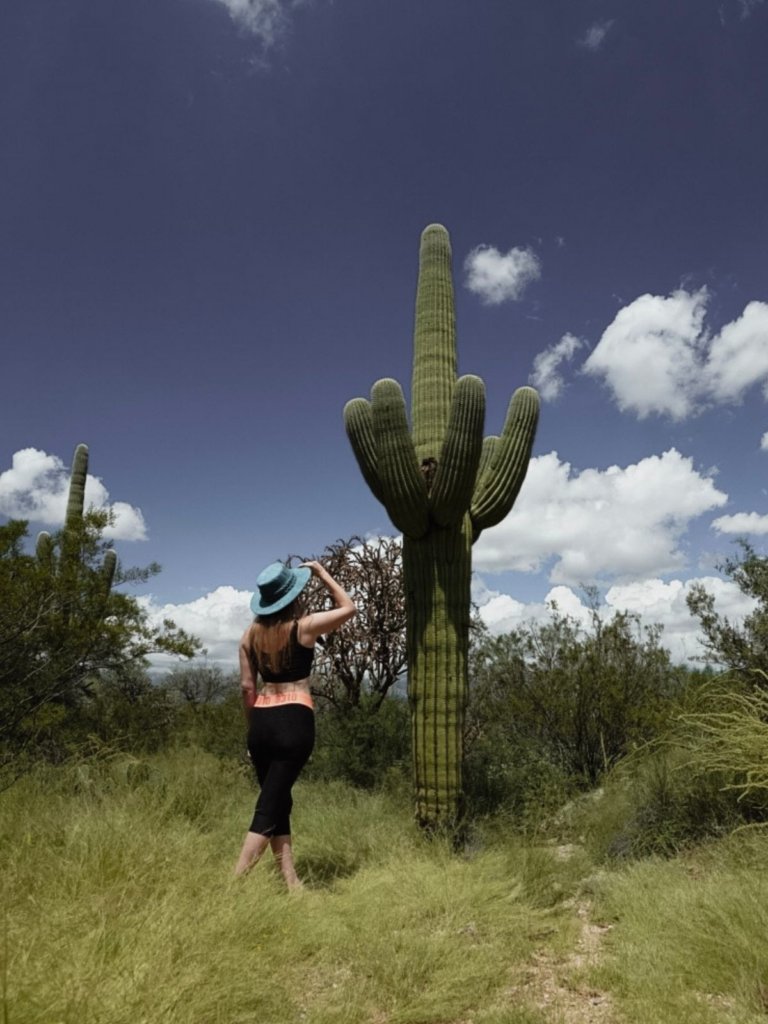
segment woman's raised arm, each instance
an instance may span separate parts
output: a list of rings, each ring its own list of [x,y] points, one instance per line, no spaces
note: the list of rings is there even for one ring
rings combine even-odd
[[[341,586],[318,561],[314,561],[303,563],[325,585],[336,605],[334,609],[326,611],[312,613],[302,618],[299,624],[299,642],[308,647],[313,645],[318,637],[334,631],[356,614],[356,607],[351,598]]]

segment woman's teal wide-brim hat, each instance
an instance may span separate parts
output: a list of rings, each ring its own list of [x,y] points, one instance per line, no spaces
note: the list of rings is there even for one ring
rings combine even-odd
[[[256,581],[257,589],[253,595],[250,604],[251,609],[255,615],[267,615],[278,611],[290,604],[305,587],[311,576],[311,570],[306,567],[291,568],[278,561],[271,564],[260,573]]]

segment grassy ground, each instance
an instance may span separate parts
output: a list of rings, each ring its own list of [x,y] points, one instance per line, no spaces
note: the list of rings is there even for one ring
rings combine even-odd
[[[259,864],[245,880],[230,877],[234,860],[252,810],[253,790],[247,778],[200,752],[191,751],[140,762],[124,759],[39,772],[0,797],[0,826],[5,925],[4,1024],[87,1024],[297,1022],[309,1024],[475,1020],[480,1024],[534,1024],[543,1018],[524,1007],[509,1006],[505,993],[517,967],[527,960],[542,930],[567,935],[559,920],[557,874],[550,856],[503,844],[465,859],[419,837],[402,802],[383,795],[362,795],[345,787],[315,784],[297,787],[295,819],[298,867],[309,885],[299,893],[286,894],[271,864]]]
[[[765,1021],[768,1010],[768,874],[765,869],[768,836],[747,831],[671,860],[650,859],[594,879],[595,911],[604,919],[615,922],[604,963],[593,975],[596,982],[614,992],[628,1022],[639,1024],[757,1024]]]
[[[403,795],[363,794],[342,786],[306,783],[297,787],[294,819],[298,868],[307,888],[288,895],[270,863],[259,864],[245,880],[230,877],[255,794],[247,775],[195,750],[149,759],[118,758],[38,772],[0,796],[0,882],[3,894],[2,1024],[356,1024],[575,1024],[582,1020],[612,1024],[747,1024],[765,1019],[768,985],[768,884],[763,867],[768,841],[748,835],[673,861],[649,860],[611,870],[596,867],[582,849],[525,845],[513,836],[495,835],[462,857],[418,835]]]

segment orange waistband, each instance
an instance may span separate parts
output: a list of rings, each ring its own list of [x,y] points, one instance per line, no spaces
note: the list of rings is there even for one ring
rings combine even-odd
[[[253,707],[267,708],[292,703],[302,704],[314,710],[313,700],[310,694],[303,691],[288,691],[284,693],[272,694],[257,694]]]

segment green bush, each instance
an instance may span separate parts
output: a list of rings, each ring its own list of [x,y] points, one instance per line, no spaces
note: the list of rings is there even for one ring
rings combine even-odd
[[[611,774],[600,794],[573,804],[564,817],[575,832],[583,834],[597,857],[636,857],[650,854],[671,855],[702,841],[725,836],[736,829],[768,822],[768,695],[758,690],[751,693],[729,692],[727,679],[701,689],[694,709],[679,715],[663,738],[632,755]]]
[[[700,842],[725,835],[745,822],[745,816],[734,793],[725,788],[727,779],[720,775],[690,771],[689,751],[677,746],[667,746],[649,751],[617,770],[604,789],[581,803],[574,817],[576,828],[583,836],[596,859],[626,859],[652,855],[671,856]]]
[[[551,814],[572,794],[574,787],[561,767],[552,762],[541,747],[531,742],[519,741],[513,745],[509,742],[497,741],[493,731],[488,731],[471,745],[465,758],[464,773],[464,790],[466,805],[472,818],[496,815],[528,825]]]
[[[338,707],[321,702],[318,708],[316,748],[304,774],[316,779],[345,781],[359,787],[370,789],[395,782],[408,771],[410,760],[410,721],[408,705],[405,699],[390,694],[379,706],[374,696],[363,695],[359,705]]]
[[[467,725],[469,748],[482,741],[489,755],[496,758],[491,775],[509,770],[505,766],[516,763],[522,766],[532,755],[580,788],[591,787],[636,746],[660,734],[688,681],[688,674],[671,665],[668,652],[660,645],[660,627],[642,629],[636,617],[621,612],[605,623],[597,612],[597,594],[589,592],[593,607],[590,629],[553,608],[551,618],[543,624],[533,622],[499,637],[480,632],[472,651],[470,698]]]

